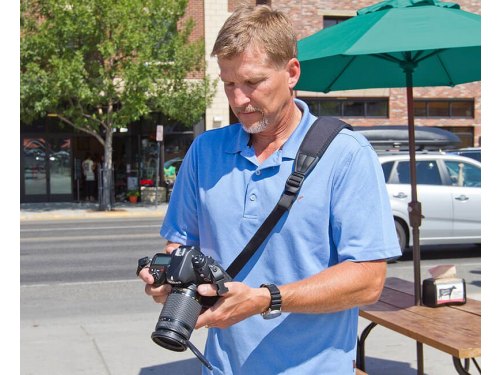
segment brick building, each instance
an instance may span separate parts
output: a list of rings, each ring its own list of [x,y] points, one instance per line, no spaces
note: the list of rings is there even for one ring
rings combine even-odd
[[[218,68],[215,60],[209,56],[218,31],[227,17],[239,3],[253,4],[258,3],[267,3],[278,9],[284,10],[296,26],[298,38],[302,39],[328,26],[356,15],[356,10],[378,2],[374,0],[306,0],[298,1],[276,0],[261,1],[249,0],[204,0],[204,10],[199,6],[201,1],[191,0],[192,4],[196,3],[198,7],[191,7],[192,15],[197,22],[204,25],[207,59],[208,63],[207,74],[217,78]],[[414,95],[416,110],[415,125],[442,127],[459,135],[463,142],[463,146],[480,146],[481,128],[481,82],[475,82],[449,87],[415,88]],[[406,89],[401,88],[340,91],[333,91],[327,94],[297,91],[296,96],[309,102],[315,114],[326,114],[337,115],[354,126],[373,125],[407,125]],[[221,84],[212,105],[206,111],[206,129],[216,128],[237,120],[231,114]],[[461,0],[456,2],[466,11],[480,14],[480,0]],[[321,109],[333,107],[340,108],[341,112],[325,112]]]

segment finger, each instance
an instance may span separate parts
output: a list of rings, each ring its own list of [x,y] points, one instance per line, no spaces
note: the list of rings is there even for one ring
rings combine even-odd
[[[145,293],[150,296],[157,297],[167,296],[171,291],[172,287],[168,284],[164,284],[159,286],[153,286],[149,284],[146,284],[145,289]]]
[[[157,303],[163,304],[165,303],[167,299],[167,295],[162,295],[164,296],[153,296],[153,300]]]
[[[198,329],[203,327],[207,328],[211,328],[215,326],[214,323],[214,317],[212,311],[208,309],[198,317],[195,327],[195,329]]]
[[[199,286],[198,284],[197,291],[198,293],[203,296],[216,296],[217,294],[217,289],[215,285],[213,284],[200,284]]]
[[[164,252],[168,254],[171,254],[174,250],[180,246],[182,245],[179,243],[172,242],[168,241],[164,248]]]
[[[149,272],[149,267],[146,267],[140,271],[139,276],[142,280],[148,284],[152,284],[154,283],[154,279],[152,275]]]

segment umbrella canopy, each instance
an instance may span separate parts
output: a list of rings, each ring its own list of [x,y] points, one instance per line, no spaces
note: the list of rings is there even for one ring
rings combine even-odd
[[[301,64],[301,77],[296,89],[305,91],[326,92],[337,90],[376,88],[403,87],[407,86],[404,68],[413,68],[413,86],[453,86],[458,84],[480,80],[481,29],[481,19],[479,15],[460,10],[457,4],[425,0],[418,1],[400,0],[391,0],[376,4],[358,11],[358,15],[333,27],[326,28],[298,42],[299,53],[298,57]]]
[[[326,92],[340,90],[375,88],[406,87],[408,112],[408,127],[412,200],[409,204],[410,222],[412,228],[415,293],[415,304],[421,304],[420,257],[419,232],[422,216],[421,206],[417,199],[415,149],[415,132],[413,106],[413,86],[452,86],[463,83],[481,80],[481,20],[479,15],[460,10],[459,5],[435,0],[387,0],[359,10],[358,15],[333,27],[322,30],[298,42],[298,56],[301,66],[301,76],[295,90]]]

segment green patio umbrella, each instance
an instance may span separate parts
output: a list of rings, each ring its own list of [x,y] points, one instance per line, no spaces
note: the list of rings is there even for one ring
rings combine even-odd
[[[411,188],[412,193],[409,207],[413,238],[415,305],[421,305],[420,254],[419,231],[422,215],[421,206],[417,199],[413,99],[413,87],[434,86],[452,86],[481,79],[481,19],[479,15],[461,10],[458,4],[431,0],[387,0],[359,10],[356,16],[335,26],[324,29],[298,42],[298,56],[301,66],[301,76],[295,90],[326,92],[340,90],[375,88],[406,87],[407,95]]]

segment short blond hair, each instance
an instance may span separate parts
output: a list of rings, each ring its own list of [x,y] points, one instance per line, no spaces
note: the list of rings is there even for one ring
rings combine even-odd
[[[247,6],[238,7],[232,15],[228,18],[219,32],[211,54],[219,58],[231,58],[244,52],[248,46],[253,45],[265,52],[273,64],[280,67],[284,66],[291,59],[297,57],[297,38],[291,23],[284,13],[273,9],[267,5]]]

